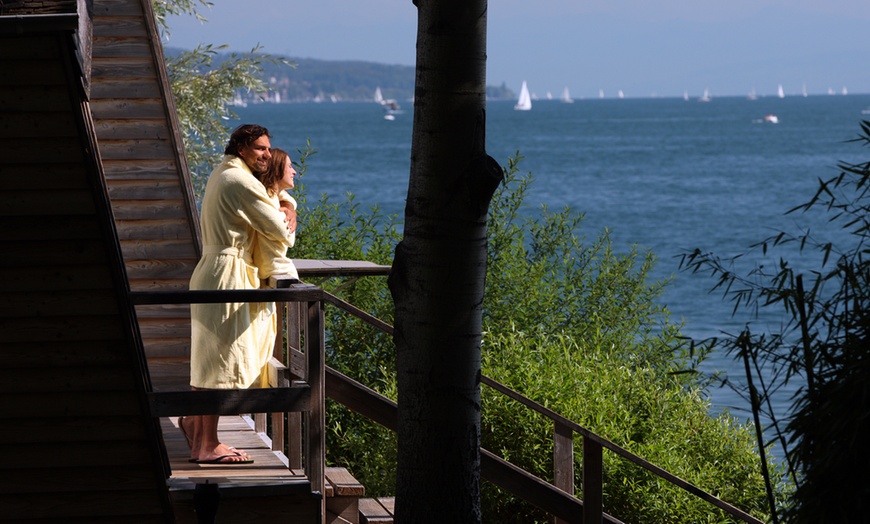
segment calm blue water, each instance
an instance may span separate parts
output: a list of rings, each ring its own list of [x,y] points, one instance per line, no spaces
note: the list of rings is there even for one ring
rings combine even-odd
[[[503,165],[518,149],[524,158],[520,169],[535,176],[528,204],[559,208],[565,205],[585,214],[583,235],[592,239],[607,227],[617,249],[635,244],[654,253],[659,259],[654,278],[676,277],[663,299],[676,320],[685,320],[684,334],[697,338],[738,332],[747,318],[731,319],[731,307],[717,294],[707,294],[713,279],[678,272],[677,255],[696,247],[726,257],[746,251],[747,246],[781,229],[792,230],[797,222],[824,230],[824,222],[817,217],[784,216],[786,210],[805,201],[815,192],[817,179],[834,176],[839,161],[858,163],[868,160],[867,148],[845,142],[857,136],[864,108],[870,108],[870,95],[759,98],[718,98],[708,103],[678,99],[589,99],[566,105],[557,101],[536,101],[531,112],[513,111],[513,100],[487,103],[487,149]],[[309,176],[303,181],[310,195],[326,193],[335,201],[351,191],[363,205],[379,203],[382,210],[402,216],[408,186],[413,109],[408,102],[394,121],[385,121],[377,103],[259,105],[236,109],[242,121],[264,124],[273,134],[273,146],[295,151],[309,139],[318,152],[309,162]],[[746,409],[743,400],[727,388],[711,390],[714,408]],[[713,355],[705,369],[726,371],[731,379],[741,382],[742,368],[723,355]],[[743,267],[774,262],[757,257],[744,260]],[[762,123],[766,114],[778,115],[779,124]],[[777,401],[783,410],[789,397],[785,391]]]

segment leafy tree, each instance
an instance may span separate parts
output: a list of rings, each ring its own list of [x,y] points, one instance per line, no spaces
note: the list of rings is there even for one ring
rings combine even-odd
[[[797,265],[782,257],[773,271],[760,266],[744,277],[731,270],[732,262],[698,250],[686,255],[681,265],[689,271],[708,272],[717,279],[715,286],[739,308],[782,310],[785,319],[781,327],[772,333],[758,332],[748,324],[740,334],[726,336],[717,343],[726,351],[745,362],[752,411],[770,416],[776,434],[787,448],[787,458],[797,487],[783,515],[792,523],[863,522],[870,511],[870,485],[864,472],[870,460],[866,439],[870,426],[870,312],[870,261],[867,257],[867,242],[870,237],[870,162],[856,165],[840,164],[840,175],[821,181],[813,198],[788,213],[820,210],[829,214],[829,221],[842,229],[844,239],[819,238],[812,231],[781,232],[751,247],[762,252],[789,249],[793,260],[807,254],[819,263],[818,270],[800,271]],[[770,395],[779,387],[797,383],[790,415],[774,412],[769,406]],[[870,122],[864,121],[856,142],[870,145]],[[759,442],[762,452],[767,443]],[[767,382],[759,381],[767,374]]]
[[[197,200],[201,199],[208,173],[217,164],[230,132],[225,122],[238,118],[228,104],[239,90],[257,93],[265,92],[266,88],[262,75],[264,64],[270,63],[293,67],[290,63],[280,58],[259,52],[259,46],[242,55],[232,53],[219,64],[214,64],[213,59],[226,45],[201,44],[191,51],[184,51],[166,59],[172,91],[174,96],[183,140]],[[191,15],[202,21],[207,21],[198,11],[198,7],[209,7],[213,4],[206,0],[153,0],[155,16],[165,41],[169,38],[170,32],[166,20],[167,16]]]

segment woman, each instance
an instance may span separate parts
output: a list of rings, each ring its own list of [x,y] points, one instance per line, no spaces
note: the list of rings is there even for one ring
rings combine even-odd
[[[291,236],[286,216],[278,210],[273,199],[255,176],[268,170],[271,159],[270,136],[267,129],[259,125],[247,124],[238,127],[230,137],[222,163],[210,174],[203,199],[201,218],[203,253],[191,277],[190,286],[191,290],[254,289],[261,287],[261,275],[253,255],[266,242],[289,245]],[[226,304],[191,304],[191,386],[195,389],[241,389],[260,384],[262,372],[272,354],[276,333],[274,303],[230,303]],[[179,426],[190,442],[192,462],[211,464],[242,464],[254,461],[246,452],[227,446],[218,440],[218,415],[187,416],[179,419]]]
[[[258,268],[261,280],[265,280],[275,274],[288,275],[298,279],[298,274],[292,262],[287,256],[287,250],[295,244],[296,216],[297,203],[294,198],[288,194],[286,190],[294,188],[296,172],[289,156],[284,150],[274,147],[271,151],[271,162],[269,167],[265,172],[254,175],[259,179],[276,208],[285,214],[291,227],[291,235],[287,241],[275,241],[263,235],[258,235],[253,256],[255,264]]]

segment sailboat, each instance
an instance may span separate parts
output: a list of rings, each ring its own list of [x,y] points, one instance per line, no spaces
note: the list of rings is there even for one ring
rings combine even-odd
[[[381,89],[377,86],[374,96],[374,101],[380,104],[383,108],[385,112],[384,117],[385,120],[395,120],[395,115],[401,112],[399,105],[395,99],[386,99],[383,97]]]
[[[708,88],[705,88],[703,94],[698,100],[701,102],[707,102],[711,101],[711,97],[710,92]]]
[[[524,80],[522,83],[520,94],[517,103],[514,108],[516,110],[522,110],[526,111],[531,109],[532,105],[530,94],[527,86],[527,82]]]
[[[785,96],[783,88],[781,84],[778,85],[777,96],[780,98],[784,98]]]
[[[563,91],[561,96],[560,101],[564,103],[572,103],[575,101],[571,98],[568,87],[566,86]]]

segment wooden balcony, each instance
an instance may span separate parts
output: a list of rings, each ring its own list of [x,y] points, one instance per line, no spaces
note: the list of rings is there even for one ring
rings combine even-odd
[[[241,421],[226,422],[227,430],[220,435],[231,445],[254,450],[255,465],[197,468],[186,463],[185,446],[176,422],[166,418],[162,424],[173,463],[170,485],[187,485],[185,498],[190,499],[191,486],[200,486],[206,481],[219,487],[213,489],[236,491],[243,487],[270,490],[281,484],[289,494],[295,488],[302,495],[301,483],[310,482],[312,493],[328,493],[330,487],[338,489],[328,478],[318,479],[317,451],[324,428],[312,428],[309,422],[322,418],[312,418],[311,412],[318,413],[315,404],[327,397],[392,430],[397,430],[397,404],[364,385],[326,366],[322,358],[311,354],[322,350],[323,332],[315,333],[312,329],[325,329],[322,320],[324,306],[335,307],[376,329],[391,333],[392,327],[337,297],[310,284],[301,284],[278,277],[272,280],[277,289],[236,292],[235,301],[258,299],[283,302],[284,345],[276,345],[275,377],[288,376],[275,382],[278,397],[261,391],[261,400],[253,399],[255,390],[235,392],[233,401],[224,401],[221,413],[238,412],[253,413]],[[481,449],[481,472],[484,479],[550,513],[557,523],[603,522],[617,523],[621,522],[603,511],[603,452],[607,450],[702,499],[739,521],[760,524],[758,519],[552,411],[484,375],[482,383],[552,421],[555,477],[552,482],[536,477],[488,450]],[[369,275],[384,275],[390,268],[362,262],[332,261],[296,261],[303,278],[359,278]],[[365,511],[371,512],[373,522],[390,522],[389,511],[384,504],[371,500],[356,501],[349,518],[346,509],[338,509],[325,497],[321,499],[323,522],[365,521]],[[181,388],[187,376],[177,362],[151,364],[156,390],[165,390],[165,382]],[[575,496],[574,470],[576,437],[581,440],[583,500]],[[157,401],[166,394],[154,393],[152,404],[156,416],[182,415],[177,405],[163,406]],[[182,293],[196,301],[219,300],[225,292]],[[294,396],[286,389],[301,388],[306,382],[312,389],[305,394],[299,392],[300,402],[286,400]],[[135,295],[150,303],[157,297],[175,297],[173,293],[143,293]],[[250,433],[263,436],[261,448],[252,439]],[[321,394],[313,393],[319,375]],[[182,398],[165,396],[170,403]],[[208,400],[202,400],[201,406],[212,406]],[[345,520],[331,520],[341,513]]]
[[[189,384],[189,361],[178,358],[151,358],[148,365],[152,390],[148,396],[151,414],[159,420],[171,472],[167,482],[178,522],[193,522],[198,513],[218,511],[222,519],[239,518],[241,513],[250,511],[251,499],[257,499],[257,514],[263,517],[279,514],[296,522],[360,522],[358,499],[365,491],[344,468],[324,468],[324,404],[325,386],[323,306],[328,299],[325,293],[316,286],[277,276],[272,281],[273,288],[247,291],[179,291],[135,292],[130,296],[137,306],[227,302],[278,302],[281,331],[270,367],[269,388],[227,391],[191,391]],[[221,441],[249,452],[255,460],[253,464],[234,465],[189,463],[189,447],[179,427],[178,417],[197,414],[221,414],[219,433]],[[359,277],[388,274],[389,267],[363,262],[296,260],[302,278]]]

